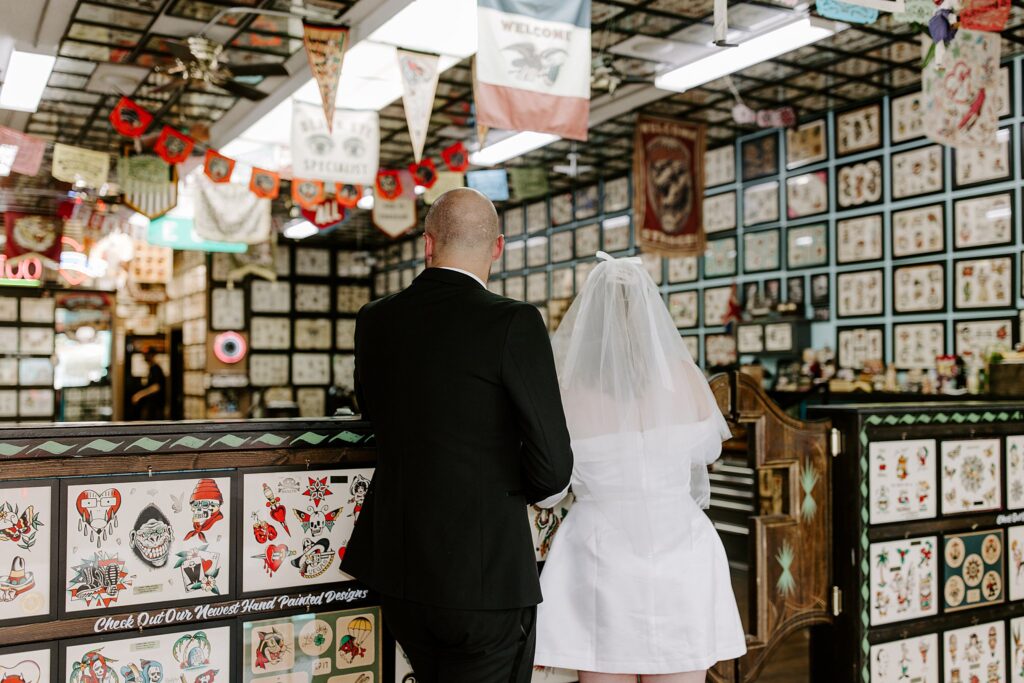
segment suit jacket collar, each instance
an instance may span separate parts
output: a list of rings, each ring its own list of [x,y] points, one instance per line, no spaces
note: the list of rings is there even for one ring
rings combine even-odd
[[[432,267],[424,270],[415,280],[432,281],[458,286],[480,288],[480,283],[470,276],[465,274],[454,271],[441,268]]]

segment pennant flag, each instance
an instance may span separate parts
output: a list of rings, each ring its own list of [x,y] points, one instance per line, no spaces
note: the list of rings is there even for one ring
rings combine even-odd
[[[188,136],[183,134],[171,127],[165,125],[162,130],[154,146],[154,151],[169,164],[182,163],[188,159],[194,147],[194,141]]]
[[[956,148],[973,147],[995,147],[998,143],[998,108],[999,68],[1001,53],[1000,34],[960,29],[949,43],[947,54],[955,57],[941,62],[934,58],[924,67],[922,75],[922,101],[924,133],[933,141]]]
[[[303,217],[319,229],[323,230],[343,221],[345,217],[345,210],[336,199],[328,198],[311,209],[303,208],[301,210]]]
[[[142,107],[126,97],[122,96],[111,112],[109,119],[113,127],[119,134],[131,138],[139,138],[146,131],[153,119],[152,115]]]
[[[109,154],[72,146],[60,143],[55,143],[53,151],[51,174],[55,179],[75,184],[81,184],[87,187],[99,188],[106,183],[109,171],[110,161]]]
[[[278,173],[267,170],[254,167],[250,179],[249,188],[257,197],[269,199],[275,199],[279,196],[280,176]]]
[[[420,163],[430,121],[439,74],[438,63],[439,59],[438,55],[412,51],[404,49],[396,49],[403,86],[403,101],[409,133],[413,147],[415,163]]]
[[[549,187],[548,182],[547,169],[539,166],[529,167],[511,167],[507,169],[509,174],[512,187],[516,199],[529,199],[547,194]]]
[[[292,198],[294,202],[304,209],[313,209],[324,200],[324,186],[323,181],[307,179],[296,179],[292,179]]]
[[[303,21],[303,40],[311,70],[319,89],[328,131],[333,128],[335,105],[344,56],[349,41],[349,29],[345,27],[313,24]]]
[[[58,216],[48,216],[9,211],[4,214],[6,240],[3,254],[9,259],[31,256],[39,256],[59,263],[61,252],[62,222]]]
[[[442,157],[449,170],[454,172],[461,173],[467,170],[469,166],[469,156],[468,151],[460,140],[442,150]]]
[[[439,171],[437,175],[437,180],[434,185],[427,189],[423,196],[424,202],[428,205],[433,204],[441,195],[450,190],[464,186],[464,175],[461,173],[445,171]]]
[[[317,106],[295,100],[293,106],[291,141],[292,169],[294,177],[314,179],[328,182],[373,185],[379,164],[380,134],[378,112],[372,111],[340,110],[334,113],[334,126],[329,130]]]
[[[703,177],[703,163],[705,147],[705,130],[703,126],[692,125],[672,120],[641,116],[635,125],[633,171],[635,217],[641,250],[672,256],[703,255],[705,244],[702,217]]]
[[[169,165],[156,155],[147,154],[120,158],[118,164],[118,179],[123,195],[124,204],[151,220],[168,212],[177,205],[178,193],[178,178],[173,166]]]
[[[586,141],[588,128],[591,64],[591,0],[563,0],[559,2],[523,2],[519,0],[478,0],[478,49],[474,73],[474,89],[477,123],[492,128],[550,133],[561,137]]]
[[[207,149],[204,161],[204,172],[214,183],[229,183],[234,169],[235,161],[211,149]]]
[[[200,176],[194,185],[193,196],[195,211],[193,228],[197,236],[204,240],[219,242],[257,244],[265,242],[272,235],[271,200],[255,196],[245,185],[217,182]]]
[[[409,170],[413,177],[416,183],[426,188],[432,187],[437,182],[437,171],[432,159],[426,157],[423,161],[409,165]]]
[[[363,187],[360,185],[335,183],[335,192],[336,200],[341,207],[348,208],[355,208],[363,192]]]
[[[375,226],[390,237],[396,238],[416,226],[417,222],[416,202],[411,175],[408,171],[381,171],[392,179],[386,183],[393,182],[397,191],[391,196],[386,196],[381,193],[382,188],[379,181],[375,187],[375,200],[371,216]]]
[[[375,188],[377,196],[390,201],[395,199],[401,195],[403,189],[400,175],[400,171],[382,169],[378,171]]]
[[[45,151],[45,141],[40,138],[26,134],[0,125],[0,145],[12,146],[16,148],[16,154],[10,169],[11,172],[34,177],[39,171]]]

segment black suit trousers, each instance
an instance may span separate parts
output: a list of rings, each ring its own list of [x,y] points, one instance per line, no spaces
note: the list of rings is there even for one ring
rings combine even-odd
[[[382,595],[383,621],[405,652],[414,670],[417,683],[527,683],[531,680],[536,640],[536,607],[490,610],[466,610],[428,606]]]

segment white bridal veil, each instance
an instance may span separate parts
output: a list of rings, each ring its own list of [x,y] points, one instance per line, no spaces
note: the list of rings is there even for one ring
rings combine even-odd
[[[730,432],[702,372],[696,367],[653,281],[639,258],[614,259],[604,252],[597,253],[601,262],[591,273],[551,340],[567,421],[573,441],[611,435],[663,433],[673,427],[695,426],[695,434],[709,434],[718,441],[712,450],[697,443],[678,456],[691,458],[691,495],[700,507],[707,507],[710,495],[707,465],[719,456],[721,441],[730,438]]]

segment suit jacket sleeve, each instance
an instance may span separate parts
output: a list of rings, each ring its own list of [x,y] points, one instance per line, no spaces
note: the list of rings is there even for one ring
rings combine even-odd
[[[569,485],[573,464],[573,458],[560,395],[550,341],[539,311],[532,306],[516,307],[509,325],[502,361],[502,380],[517,411],[522,435],[522,468],[526,499],[531,503],[547,498],[565,489]]]
[[[364,387],[362,383],[360,374],[361,362],[361,352],[366,329],[365,316],[366,307],[364,306],[360,311],[357,317],[356,328],[354,337],[355,353],[354,382],[354,388],[357,406],[361,414],[362,419],[367,420],[372,420],[365,399]]]

